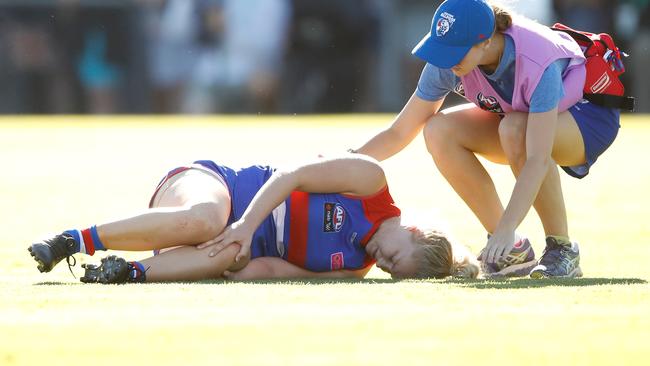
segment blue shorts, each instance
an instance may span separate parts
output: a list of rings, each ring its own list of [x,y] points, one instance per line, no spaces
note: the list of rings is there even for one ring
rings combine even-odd
[[[271,176],[275,170],[273,167],[257,165],[243,168],[234,169],[208,160],[201,160],[193,162],[193,165],[176,168],[168,172],[159,183],[150,201],[149,207],[151,208],[155,197],[162,185],[169,179],[175,175],[199,165],[221,176],[224,180],[229,191],[231,199],[231,213],[226,225],[229,225],[238,220],[242,217],[249,204],[259,190]],[[263,256],[280,256],[277,249],[276,242],[276,226],[270,214],[260,225],[255,232],[253,238],[251,246],[251,257],[255,258]],[[159,250],[155,250],[154,255],[158,254]]]
[[[562,168],[567,174],[580,179],[587,176],[591,167],[602,153],[611,145],[617,136],[620,125],[620,110],[611,108],[602,107],[591,103],[585,100],[582,100],[568,110],[577,123],[584,141],[585,149],[586,163],[581,165],[568,167],[564,166]]]

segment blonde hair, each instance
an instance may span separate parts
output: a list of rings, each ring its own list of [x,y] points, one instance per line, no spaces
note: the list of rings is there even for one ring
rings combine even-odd
[[[464,246],[457,244],[453,244],[444,233],[434,230],[420,231],[416,229],[413,233],[416,242],[422,246],[416,250],[416,255],[418,259],[418,268],[416,274],[416,278],[443,278],[448,276],[452,276],[462,278],[477,278],[479,271],[479,265],[475,256]]]
[[[495,17],[495,25],[496,31],[502,33],[508,29],[509,29],[513,22],[513,12],[508,9],[502,5],[495,1],[488,1],[488,4],[492,7]]]

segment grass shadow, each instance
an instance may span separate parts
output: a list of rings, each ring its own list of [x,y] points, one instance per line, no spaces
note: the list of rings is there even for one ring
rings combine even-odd
[[[521,289],[551,287],[583,287],[609,285],[624,285],[647,284],[647,280],[636,278],[578,278],[535,279],[527,278],[503,279],[479,279],[473,280],[463,279],[450,278],[441,280],[432,279],[420,280],[378,279],[300,279],[286,280],[288,279],[267,280],[229,281],[225,282],[220,280],[205,280],[198,283],[208,285],[212,284],[237,283],[270,285],[293,285],[297,286],[306,285],[356,284],[376,285],[377,284],[395,284],[413,282],[420,283],[443,284],[455,285],[462,287],[481,289]]]
[[[508,279],[478,279],[474,280],[449,278],[440,280],[433,279],[419,280],[378,279],[278,279],[235,281],[230,281],[219,279],[190,282],[185,281],[149,283],[150,284],[186,284],[205,285],[242,284],[265,285],[288,285],[292,286],[315,285],[357,284],[372,285],[410,283],[425,283],[443,285],[450,285],[467,288],[484,289],[523,289],[553,287],[582,287],[612,285],[632,285],[647,284],[647,280],[636,278],[581,278],[577,279],[569,278],[539,279],[522,278]],[[80,282],[70,282],[49,281],[34,283],[33,286],[56,286],[87,285]],[[128,284],[132,285],[147,285],[145,284]]]
[[[647,284],[646,280],[635,278],[557,278],[542,279],[518,278],[516,279],[495,279],[473,280],[451,279],[443,281],[444,283],[455,284],[464,287],[480,289],[522,289],[551,287],[582,287],[612,285],[626,285]]]
[[[66,285],[64,286],[75,285],[80,285],[83,283],[79,282],[72,282],[52,281],[45,281],[43,282],[38,282],[31,285],[36,286],[59,286]]]
[[[367,284],[371,285],[376,284],[386,284],[403,282],[401,280],[391,279],[357,279],[353,278],[347,279],[322,279],[306,278],[304,279],[275,279],[253,280],[234,281],[214,280],[205,280],[197,282],[199,284],[216,284],[231,283],[258,284],[265,285],[269,284],[274,285],[321,285],[344,284]]]

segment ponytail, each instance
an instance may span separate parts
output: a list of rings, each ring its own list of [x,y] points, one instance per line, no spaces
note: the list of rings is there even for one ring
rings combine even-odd
[[[495,18],[495,25],[496,31],[502,33],[509,29],[513,21],[512,17],[512,13],[506,8],[495,4],[492,2],[488,2],[492,8],[494,12]]]

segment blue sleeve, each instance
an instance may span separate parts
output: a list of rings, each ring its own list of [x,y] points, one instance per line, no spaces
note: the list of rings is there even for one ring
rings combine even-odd
[[[569,63],[569,59],[560,59],[548,66],[541,78],[532,96],[529,111],[531,113],[540,113],[547,112],[557,107],[560,101],[565,95],[562,76],[564,71]]]
[[[448,95],[454,88],[460,79],[449,69],[441,69],[432,65],[427,63],[423,70],[419,80],[416,92],[416,95],[420,98],[427,101],[437,101],[442,99]]]

